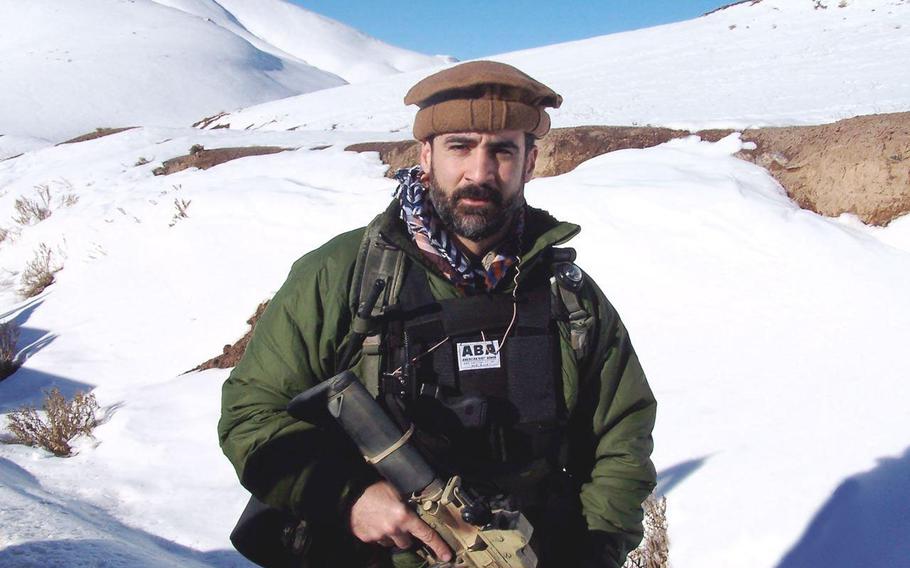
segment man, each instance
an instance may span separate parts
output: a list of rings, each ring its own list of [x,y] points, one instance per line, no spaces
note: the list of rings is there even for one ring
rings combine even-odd
[[[366,228],[342,234],[300,259],[258,323],[246,353],[224,385],[219,437],[244,486],[258,499],[307,522],[309,566],[330,566],[415,565],[419,558],[405,550],[420,544],[445,561],[453,553],[337,431],[292,419],[285,410],[291,397],[345,369],[338,356],[353,340],[352,323],[371,250],[392,251],[395,278],[374,313],[377,327],[352,368],[402,426],[417,425],[414,442],[441,476],[459,474],[479,496],[508,495],[534,526],[533,546],[543,566],[619,566],[641,539],[642,502],[654,487],[655,474],[649,458],[656,405],[623,324],[600,290],[555,248],[580,230],[524,203],[524,184],[531,179],[538,151],[533,142],[547,133],[551,122],[544,108],[560,106],[561,96],[510,65],[483,61],[462,64],[427,77],[409,90],[404,103],[419,105],[413,133],[420,142],[420,167],[399,171],[397,199]],[[550,285],[555,270],[560,286]]]

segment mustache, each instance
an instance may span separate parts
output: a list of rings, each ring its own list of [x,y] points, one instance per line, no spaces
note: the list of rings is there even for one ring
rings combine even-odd
[[[486,200],[501,206],[503,199],[501,192],[496,188],[488,184],[471,184],[458,189],[453,192],[452,198],[452,202],[456,202],[462,199],[475,199]]]

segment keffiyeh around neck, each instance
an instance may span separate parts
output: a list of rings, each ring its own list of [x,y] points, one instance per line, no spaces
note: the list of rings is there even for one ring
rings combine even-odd
[[[524,210],[519,216],[511,234],[493,251],[484,256],[480,263],[476,263],[460,250],[436,213],[429,198],[429,190],[420,182],[423,172],[419,166],[399,169],[394,176],[400,182],[396,191],[401,207],[401,217],[416,245],[426,258],[435,265],[459,288],[475,291],[492,290],[518,260],[517,255],[524,225]]]

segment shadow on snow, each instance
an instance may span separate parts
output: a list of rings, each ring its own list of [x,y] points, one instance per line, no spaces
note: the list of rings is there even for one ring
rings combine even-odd
[[[690,475],[700,468],[709,457],[704,455],[704,457],[688,460],[660,471],[657,476],[657,484],[655,491],[656,495],[664,496]]]
[[[15,357],[18,363],[22,364],[30,357],[51,343],[57,337],[46,330],[26,326],[27,322],[38,307],[43,303],[43,299],[35,299],[20,307],[0,315],[0,320],[5,320],[15,313],[11,320],[19,330],[19,335],[16,347],[17,352]]]
[[[225,550],[201,552],[123,524],[102,509],[75,500],[59,498],[47,493],[33,475],[8,459],[0,458],[0,489],[6,489],[33,503],[55,518],[71,519],[75,527],[86,526],[105,538],[37,540],[7,546],[0,551],[0,566],[13,566],[21,568],[56,566],[86,567],[107,566],[114,568],[143,568],[179,566],[232,568],[239,567],[247,568],[253,566],[235,551]]]
[[[827,568],[852,568],[858,566],[866,568],[888,568],[907,565],[910,558],[910,458],[910,447],[901,457],[880,459],[877,467],[868,472],[856,475],[843,482],[819,511],[799,541],[786,555],[776,568],[797,568],[823,566]]]
[[[66,398],[72,398],[77,391],[90,392],[95,385],[88,384],[52,374],[28,368],[20,368],[16,373],[0,383],[0,413],[10,412],[24,405],[28,405],[41,408],[45,392],[57,387]]]

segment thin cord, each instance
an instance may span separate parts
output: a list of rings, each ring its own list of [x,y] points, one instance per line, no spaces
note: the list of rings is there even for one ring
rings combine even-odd
[[[516,256],[517,260],[516,267],[516,271],[513,280],[513,284],[514,284],[512,293],[513,305],[513,311],[512,318],[508,327],[503,336],[503,338],[499,346],[495,352],[497,355],[502,350],[517,319],[517,301],[518,279],[521,272],[520,267],[522,260],[520,256]]]
[[[516,270],[513,279],[513,289],[512,293],[513,307],[513,312],[511,320],[504,334],[499,346],[493,354],[499,354],[505,345],[508,338],[517,319],[517,301],[518,281],[521,271],[520,267],[522,262],[521,256],[516,256],[517,261],[515,267]],[[412,358],[409,362],[412,364],[433,352],[447,342],[451,338],[447,336],[426,351]],[[403,366],[403,364],[391,373],[392,376],[400,376]],[[481,330],[482,340],[486,342],[485,333]]]
[[[451,338],[447,336],[443,339],[431,347],[426,351],[410,359],[411,364],[415,363],[419,360],[428,355],[440,347],[448,341]],[[399,376],[403,368],[403,364],[391,373],[392,376]]]

